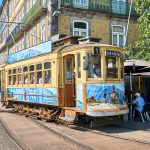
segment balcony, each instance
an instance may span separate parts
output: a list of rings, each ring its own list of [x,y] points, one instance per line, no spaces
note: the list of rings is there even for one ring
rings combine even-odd
[[[59,5],[62,7],[69,7],[79,9],[83,9],[87,10],[100,12],[105,13],[120,15],[124,15],[125,16],[129,14],[130,4],[131,3],[116,1],[118,0],[100,0],[102,1],[98,0],[59,0]],[[137,16],[137,14],[133,7],[131,12],[131,16]]]
[[[8,34],[10,35],[6,38],[6,44],[10,43],[12,40],[13,37],[14,39],[16,35],[21,31],[23,27],[22,26],[18,24],[13,30],[11,33],[12,34]]]
[[[6,42],[7,44],[12,42],[12,35],[15,40],[16,37],[19,38],[19,32],[21,36],[22,33],[23,35],[23,32],[22,31],[26,29],[24,28],[28,28],[29,24],[32,26],[34,24],[30,22],[32,21],[34,22],[37,18],[41,16],[41,14],[47,11],[46,3],[42,3],[44,2],[41,0],[37,0],[37,1],[29,11],[24,17],[21,21],[21,25],[18,24],[11,33],[6,39]]]
[[[47,11],[47,8],[46,3],[42,3],[45,1],[41,0],[37,0],[37,1],[29,11],[24,17],[21,22],[22,23],[26,24],[30,22],[32,20],[37,16],[42,15],[40,14]]]

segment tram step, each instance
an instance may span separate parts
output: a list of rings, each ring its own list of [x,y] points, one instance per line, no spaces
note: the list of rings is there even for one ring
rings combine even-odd
[[[75,108],[65,107],[64,107],[61,112],[60,116],[59,117],[60,120],[64,120],[64,121],[72,123],[76,121],[77,119],[77,113]]]

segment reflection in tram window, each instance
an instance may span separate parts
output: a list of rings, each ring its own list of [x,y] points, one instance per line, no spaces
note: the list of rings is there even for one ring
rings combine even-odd
[[[40,72],[37,72],[37,82],[35,83],[39,84],[42,84],[42,71],[38,71]]]
[[[113,57],[109,57],[105,59],[107,60],[106,61],[107,73],[107,77],[110,78],[118,78],[118,67],[117,58]]]
[[[36,82],[38,84],[42,84],[43,80],[42,82],[42,64],[37,64],[36,67],[36,72],[37,70],[36,77],[37,77]]]
[[[28,84],[28,67],[24,67],[23,71],[24,73],[24,84]]]
[[[16,83],[16,69],[13,69],[13,77],[12,75],[13,79],[13,85],[17,84]]]
[[[34,65],[32,65],[29,67],[30,73],[30,82],[29,80],[30,84],[34,84],[35,80],[34,71]]]
[[[101,59],[100,55],[93,55],[89,53],[87,56],[89,66],[88,67],[88,78],[100,78],[101,76]]]
[[[66,61],[66,79],[68,80],[72,80],[72,59],[71,58],[67,58]]]
[[[46,84],[51,83],[51,63],[50,62],[46,62],[45,64],[44,62],[44,83]]]
[[[51,83],[51,74],[50,70],[46,70],[45,72],[45,76],[44,83],[46,84]]]
[[[34,73],[30,73],[30,84],[34,84],[34,80],[35,82],[34,77]]]
[[[18,68],[18,84],[22,84],[22,68]]]

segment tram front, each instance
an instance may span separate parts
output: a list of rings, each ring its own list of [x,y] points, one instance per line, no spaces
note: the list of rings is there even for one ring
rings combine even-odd
[[[86,86],[85,84],[86,92],[86,114],[90,116],[96,117],[101,116],[110,116],[123,115],[128,113],[128,108],[125,102],[125,98],[124,77],[124,71],[123,67],[124,57],[123,49],[107,45],[100,45],[102,46],[97,46],[91,47],[92,51],[86,52],[85,57],[83,68],[86,72]]]

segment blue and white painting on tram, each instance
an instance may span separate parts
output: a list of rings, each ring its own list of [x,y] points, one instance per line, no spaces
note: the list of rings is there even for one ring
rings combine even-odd
[[[20,101],[34,102],[44,104],[57,104],[57,100],[56,96],[57,90],[56,88],[8,88],[7,91],[7,97],[13,97],[13,99]]]
[[[11,54],[8,56],[8,63],[11,63],[26,59],[40,55],[46,53],[51,52],[51,41],[46,41],[48,42],[45,42],[41,44],[34,46],[24,50]]]
[[[83,93],[82,88],[82,84],[77,84],[77,106],[78,110],[83,110],[83,98],[82,97]]]
[[[111,102],[111,96],[112,92],[114,92],[118,94],[118,102],[122,103],[125,99],[125,94],[124,96],[125,92],[124,85],[123,83],[117,83],[113,84],[108,83],[104,84],[87,84],[86,87],[86,95],[87,99],[92,97],[92,98],[98,102],[99,100],[99,102],[104,101],[105,98],[105,102]]]

